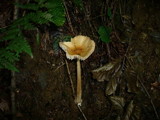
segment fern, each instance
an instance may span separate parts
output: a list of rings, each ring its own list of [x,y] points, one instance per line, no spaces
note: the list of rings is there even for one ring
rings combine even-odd
[[[22,34],[23,33],[19,33],[16,39],[14,39],[10,41],[8,47],[7,45],[6,49],[16,53],[16,55],[18,55],[23,52],[25,52],[31,56],[33,56],[31,50],[31,49],[28,43],[25,38]]]
[[[22,19],[28,18],[26,19],[31,21],[29,22],[32,22],[40,24],[44,24],[49,22],[53,23],[58,26],[62,26],[64,24],[65,20],[65,12],[62,2],[62,0],[47,0],[47,3],[46,0],[36,0],[34,1],[38,3],[37,4],[33,3],[29,3],[25,5],[20,4],[16,3],[15,5],[16,5],[21,8],[31,10],[33,11]],[[45,12],[44,10],[45,8]]]
[[[30,47],[28,43],[24,38],[25,38],[21,32],[21,30],[17,28],[9,28],[8,32],[7,30],[3,31],[6,32],[1,34],[5,34],[1,39],[2,41],[6,41],[7,43],[7,45],[2,48],[1,47],[0,54],[0,68],[4,68],[15,71],[19,71],[18,70],[14,65],[15,62],[18,61],[20,56],[19,55],[20,53],[25,52],[31,56],[32,56],[31,48]]]
[[[22,31],[27,30],[27,31],[31,30],[35,30],[37,24],[45,24],[52,23],[58,26],[62,26],[64,24],[65,20],[65,13],[63,5],[61,0],[33,0],[35,1],[34,3],[22,4],[16,3],[17,6],[23,9],[30,10],[30,12],[24,16],[14,21],[13,22],[9,27],[2,29],[0,29],[0,35],[1,33],[0,40],[0,44],[4,44],[4,45],[0,50],[0,69],[4,68],[7,69],[14,71],[18,71],[18,70],[14,65],[20,58],[20,54],[24,52],[28,54],[33,57],[32,52],[30,46],[25,38]]]
[[[5,68],[13,71],[17,71],[18,73],[18,69],[14,66],[15,61],[18,61],[19,60],[19,56],[18,55],[14,55],[16,54],[12,52],[5,49],[1,49],[0,52],[0,69]]]
[[[22,4],[16,3],[15,5],[18,7],[25,9],[34,10],[38,10],[39,8],[39,6],[38,5],[33,3],[29,3],[24,5]]]

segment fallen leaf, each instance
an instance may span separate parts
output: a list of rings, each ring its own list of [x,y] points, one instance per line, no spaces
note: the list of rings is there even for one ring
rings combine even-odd
[[[97,81],[102,82],[106,80],[106,81],[110,81],[107,79],[109,79],[109,75],[114,74],[114,70],[115,72],[117,68],[116,66],[118,62],[119,64],[119,59],[114,61],[113,61],[103,66],[92,71],[93,77],[95,79],[97,79]]]
[[[133,112],[134,107],[133,100],[132,100],[127,107],[125,115],[124,114],[124,119],[122,120],[130,120],[130,118]]]
[[[117,107],[116,108],[120,110],[122,113],[125,105],[125,101],[123,97],[117,96],[111,96],[110,99],[113,105]]]
[[[156,81],[153,83],[151,83],[151,90],[158,89],[160,89],[160,82]]]
[[[114,78],[108,82],[106,89],[106,95],[110,95],[114,93],[115,93],[117,86],[117,79]]]
[[[0,109],[3,111],[8,111],[9,110],[9,106],[7,102],[3,99],[1,99],[0,105]]]

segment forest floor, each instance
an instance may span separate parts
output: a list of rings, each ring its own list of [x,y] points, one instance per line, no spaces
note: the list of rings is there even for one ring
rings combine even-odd
[[[45,31],[39,31],[41,32],[39,45],[33,38],[32,33],[28,33],[28,37],[32,48],[34,58],[30,58],[27,54],[23,54],[17,66],[20,72],[15,74],[16,84],[16,119],[23,120],[93,120],[160,120],[160,40],[160,9],[158,1],[140,0],[133,1],[125,4],[118,5],[114,3],[114,7],[119,6],[115,9],[121,9],[120,16],[116,18],[116,12],[115,15],[115,21],[111,23],[114,28],[111,34],[111,42],[107,44],[100,41],[95,29],[99,25],[102,23],[101,18],[97,18],[93,16],[98,14],[98,7],[90,13],[89,21],[85,16],[83,19],[82,13],[70,10],[71,4],[67,4],[69,12],[68,17],[70,17],[72,22],[71,27],[66,23],[64,26],[57,29],[55,26],[45,29]],[[74,99],[75,94],[71,86],[71,77],[73,81],[74,88],[76,91],[76,60],[68,60],[66,57],[64,52],[59,48],[57,43],[66,35],[75,36],[79,34],[86,35],[96,42],[96,49],[92,55],[86,60],[81,62],[82,66],[82,85],[83,91],[82,96],[83,102],[80,108],[75,104]],[[9,71],[5,70],[0,70],[0,120],[9,120],[11,116],[10,102],[10,80],[11,76]],[[4,14],[0,16],[0,20],[2,25],[8,20],[5,12],[10,12],[3,8],[5,7],[0,7],[1,12]],[[104,4],[95,0],[96,3],[86,2],[85,7],[89,12],[94,8],[95,4],[99,5]],[[105,70],[99,71],[98,68],[106,67],[110,64],[114,66],[110,71]],[[92,70],[98,70],[97,74]],[[6,5],[6,2],[2,3]],[[73,26],[73,32],[71,29]]]

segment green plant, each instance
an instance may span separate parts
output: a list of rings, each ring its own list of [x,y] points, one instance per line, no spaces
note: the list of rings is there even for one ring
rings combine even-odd
[[[84,9],[83,2],[82,0],[73,0],[73,3],[79,8],[81,9],[79,10],[83,10]]]
[[[111,18],[112,20],[112,15],[111,8],[108,8],[107,13],[107,14],[110,20]]]
[[[31,56],[33,56],[31,50],[31,49],[22,32],[20,28],[16,28],[12,26],[7,29],[2,29],[0,32],[3,36],[1,37],[0,42],[2,44],[4,44],[4,47],[1,47],[0,50],[0,68],[4,68],[15,71],[18,71],[18,69],[14,66],[15,62],[19,60],[20,54],[20,53],[25,52],[29,54]]]
[[[64,24],[65,20],[65,13],[64,8],[62,2],[62,0],[33,0],[37,3],[30,3],[23,5],[18,3],[14,4],[21,8],[31,10],[33,11],[31,12],[24,17],[23,22],[26,20],[26,23],[32,23],[41,24],[45,24],[49,22],[53,23],[58,26],[62,26]]]
[[[109,43],[111,41],[110,38],[111,28],[103,26],[100,26],[98,30],[98,33],[100,37],[101,41],[106,42],[104,43]]]
[[[34,3],[30,3],[22,5],[18,3],[14,4],[21,8],[28,10],[26,15],[14,21],[13,22],[13,23],[6,28],[4,28],[0,29],[0,35],[1,33],[0,40],[0,46],[4,46],[0,48],[0,69],[4,68],[7,69],[14,71],[18,71],[18,69],[14,66],[16,61],[17,62],[20,58],[20,54],[24,52],[28,54],[33,57],[30,45],[29,45],[27,40],[23,33],[23,31],[35,30],[36,29],[36,25],[43,24],[47,24],[52,23],[58,26],[62,26],[64,24],[65,20],[65,13],[62,2],[61,0],[34,0]],[[37,40],[39,39],[37,35]]]

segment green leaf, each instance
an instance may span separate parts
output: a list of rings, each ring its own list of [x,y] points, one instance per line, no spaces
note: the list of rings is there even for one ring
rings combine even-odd
[[[110,20],[111,18],[112,20],[112,15],[111,8],[108,8],[107,13],[107,14]]]
[[[74,0],[74,4],[78,7],[81,9],[79,10],[83,10],[84,9],[83,2],[82,0]]]
[[[98,32],[100,36],[100,38],[103,42],[107,43],[111,42],[110,38],[111,28],[108,28],[104,26],[100,26]]]
[[[4,48],[0,48],[0,68],[4,68],[15,71],[18,71],[16,67],[14,65],[19,59],[21,53],[25,52],[31,56],[32,57],[33,57],[32,53],[31,48],[22,31],[34,30],[36,29],[36,25],[47,24],[51,22],[58,26],[62,26],[65,22],[65,11],[62,0],[33,0],[36,2],[32,3],[24,4],[16,3],[17,6],[24,9],[27,9],[31,10],[29,11],[22,17],[14,21],[13,22],[11,25],[6,28],[1,28],[0,31],[1,36],[0,39],[0,43],[4,44],[2,43],[5,41],[7,41],[5,46],[2,47]],[[36,40],[39,41],[39,34],[36,35]]]
[[[12,63],[12,62],[17,61],[20,59],[18,57],[20,56],[16,56],[15,53],[12,52],[5,49],[1,49],[0,52],[1,53],[0,56],[0,60],[4,60],[2,63],[2,64],[5,63],[5,59],[6,60]]]
[[[11,29],[13,28],[9,29],[7,31],[7,29],[3,31],[4,32],[0,34],[4,34],[0,41],[5,41],[13,39],[17,37],[16,35],[20,32],[20,29],[16,28]]]
[[[72,36],[66,35],[63,37],[63,41],[68,42],[71,40]]]
[[[12,52],[8,51],[5,49],[1,49],[0,52],[1,53],[0,56],[0,68],[3,69],[1,68],[6,68],[6,69],[18,72],[18,69],[14,66],[14,62],[19,60],[19,56],[17,56]]]
[[[4,65],[6,69],[17,72],[19,72],[19,70],[12,64],[14,63],[5,62],[5,65]]]
[[[34,1],[39,3],[37,4],[41,4],[45,2],[46,1],[48,0],[35,0]]]
[[[34,10],[38,10],[39,8],[39,6],[37,4],[31,3],[26,4],[22,5],[24,4],[15,3],[15,5],[21,8],[25,9]]]
[[[49,0],[44,4],[42,4],[42,7],[44,7],[48,9],[53,9],[59,7],[63,8],[61,7],[63,7],[62,0]]]
[[[49,18],[50,22],[52,22],[56,25],[58,26],[62,26],[65,22],[66,21],[65,17],[65,13],[64,9],[63,9],[59,7],[56,8],[52,10],[49,10],[49,12],[52,16],[50,20]]]
[[[62,26],[65,22],[65,18],[61,17],[58,18],[58,17],[54,18],[53,18],[52,22],[58,26]]]

